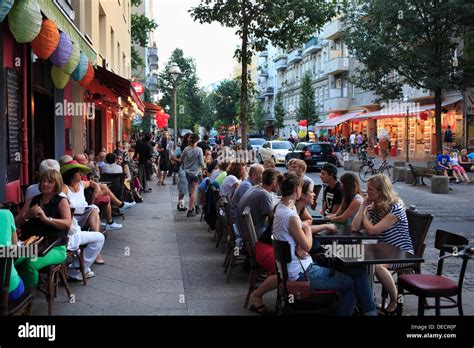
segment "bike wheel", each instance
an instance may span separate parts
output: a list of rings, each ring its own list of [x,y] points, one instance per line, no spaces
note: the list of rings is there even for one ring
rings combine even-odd
[[[399,171],[394,168],[393,166],[389,165],[387,165],[381,173],[387,175],[393,184],[395,184],[398,180],[399,175]]]
[[[368,182],[367,181],[373,174],[372,168],[367,165],[362,165],[359,170],[359,175],[360,179],[364,182]]]

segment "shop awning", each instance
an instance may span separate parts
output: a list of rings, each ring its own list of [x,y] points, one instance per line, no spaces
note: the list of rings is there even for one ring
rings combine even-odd
[[[157,105],[151,103],[145,102],[143,102],[145,109],[146,112],[155,113],[160,112],[163,108]]]
[[[370,112],[362,113],[353,119],[358,120],[363,120],[371,118],[374,119],[379,119],[397,117],[407,117],[406,109],[405,112],[394,112],[384,108],[380,110]],[[434,110],[435,108],[435,104],[425,104],[417,107],[413,110],[409,109],[408,115],[409,117],[418,116],[418,114],[425,111]],[[454,104],[462,100],[462,96],[452,96],[450,97],[446,97],[444,101],[442,102],[441,106],[444,107]]]
[[[362,112],[359,110],[360,111],[355,111],[346,113],[332,118],[327,119],[324,121],[320,123],[315,125],[315,127],[322,128],[333,128],[340,124],[348,121],[352,119]]]
[[[139,97],[132,85],[130,81],[103,68],[98,66],[95,72],[95,76],[100,82],[102,84],[113,91],[117,96],[121,96],[123,100],[128,100],[129,96],[134,101],[139,109],[143,112],[145,111],[145,107],[142,100]]]
[[[51,20],[55,23],[59,30],[66,33],[70,37],[72,41],[78,44],[80,48],[86,55],[93,66],[96,66],[97,59],[97,55],[91,44],[87,42],[84,36],[77,28],[71,20],[62,11],[59,6],[55,1],[49,0],[35,0],[39,5],[41,10],[46,17]]]

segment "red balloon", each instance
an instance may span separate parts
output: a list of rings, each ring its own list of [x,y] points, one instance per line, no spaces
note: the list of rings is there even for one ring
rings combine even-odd
[[[170,118],[170,115],[168,114],[164,114],[165,118],[168,119]]]

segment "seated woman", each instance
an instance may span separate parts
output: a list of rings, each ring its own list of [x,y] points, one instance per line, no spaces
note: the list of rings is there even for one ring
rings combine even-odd
[[[307,208],[307,206],[312,204],[314,200],[315,195],[313,191],[313,185],[308,181],[303,181],[301,192],[301,197],[296,201],[295,205],[297,213],[301,220],[302,224],[309,226],[313,234],[323,231],[337,232],[337,228],[334,224],[326,223],[328,224],[313,225],[313,219]]]
[[[11,246],[17,244],[17,239],[16,228],[14,218],[12,214],[9,210],[4,209],[0,209],[0,246]],[[20,298],[24,293],[25,289],[23,281],[18,274],[14,264],[12,264],[11,270],[9,287],[8,292],[8,300],[11,302],[16,300]]]
[[[344,225],[350,225],[353,219],[360,207],[363,201],[362,192],[360,188],[360,184],[359,180],[355,174],[351,173],[344,173],[340,178],[340,182],[342,183],[343,193],[343,201],[340,207],[336,213],[331,215],[326,216],[332,221],[337,224]]]
[[[468,157],[466,149],[462,149],[460,153],[459,164],[467,171],[474,172],[474,166],[470,157]]]
[[[227,175],[220,186],[220,195],[228,197],[229,201],[230,202],[235,191],[239,185],[241,181],[246,178],[247,174],[247,168],[245,164],[246,163],[232,162],[227,171]]]
[[[369,235],[379,235],[379,242],[390,244],[400,248],[410,253],[414,253],[412,242],[409,232],[408,222],[403,203],[394,190],[389,178],[384,175],[375,175],[368,180],[367,185],[367,197],[360,207],[352,223],[352,230],[358,230],[364,227]],[[389,270],[399,268],[399,265],[376,265],[375,270],[375,274],[377,278],[387,290],[390,296],[390,302],[386,309],[382,309],[388,314],[393,313],[397,307],[397,289],[393,278]]]
[[[301,222],[294,204],[301,198],[301,179],[292,172],[279,176],[279,182],[282,199],[275,212],[273,227],[273,235],[276,240],[286,241],[290,244],[292,260],[288,265],[288,279],[294,281],[306,281],[305,273],[309,275],[310,287],[315,290],[336,290],[338,294],[338,305],[337,314],[351,316],[353,313],[357,299],[362,315],[375,315],[375,309],[369,284],[368,271],[364,268],[352,268],[334,272],[313,262],[311,257],[308,253],[312,246],[312,232],[309,226]]]
[[[58,245],[50,250],[45,256],[34,259],[26,258],[19,258],[15,264],[23,280],[26,289],[33,289],[37,286],[38,280],[38,271],[46,266],[60,264],[66,260],[66,244],[67,234],[71,225],[71,213],[68,201],[64,196],[60,195],[63,184],[61,176],[56,170],[49,170],[41,175],[40,180],[40,188],[41,194],[34,197],[25,203],[15,220],[16,225],[21,229],[21,235],[22,239],[26,239],[32,236],[44,237],[50,244],[58,240]]]
[[[455,171],[457,175],[461,180],[459,181],[457,178],[456,183],[459,183],[461,181],[466,184],[470,182],[469,178],[466,173],[465,169],[460,165],[459,160],[459,156],[457,151],[453,151],[450,157],[452,169],[453,169],[453,174]]]
[[[221,173],[223,177],[222,181],[227,176],[227,172],[226,172],[230,164],[229,162],[219,162],[216,169],[214,169],[210,176],[210,181],[211,185],[219,177],[221,176]]]

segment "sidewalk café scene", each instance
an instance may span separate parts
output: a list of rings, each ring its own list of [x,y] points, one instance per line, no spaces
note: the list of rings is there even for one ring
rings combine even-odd
[[[290,316],[349,317],[356,322],[359,317],[436,318],[450,328],[429,332],[449,344],[464,336],[439,318],[474,317],[474,39],[473,4],[455,0],[448,6],[438,6],[439,1],[363,1],[336,6],[330,1],[281,2],[238,0],[238,12],[229,2],[148,0],[92,1],[0,0],[0,89],[4,92],[0,102],[0,316],[60,317],[77,316],[193,316],[286,317]],[[422,332],[407,325],[402,337]],[[439,27],[435,18],[446,18]]]

